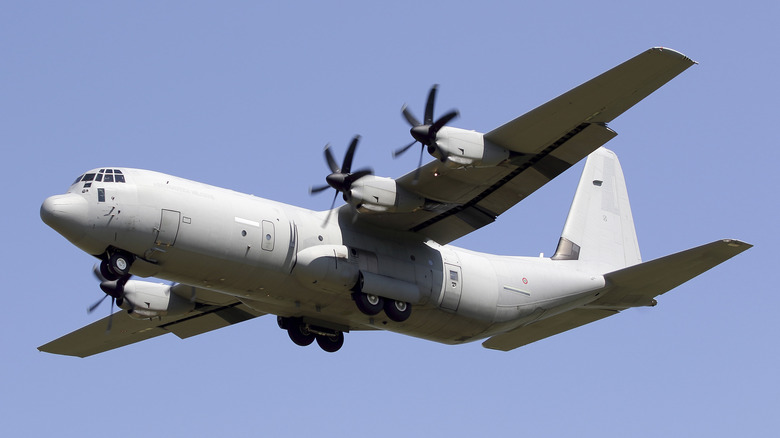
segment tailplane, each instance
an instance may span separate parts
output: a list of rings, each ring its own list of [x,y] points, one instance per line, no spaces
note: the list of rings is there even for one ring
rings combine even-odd
[[[577,260],[602,263],[614,270],[641,263],[641,257],[638,244],[626,186],[621,166],[615,153],[605,148],[599,148],[588,157],[553,260]]]

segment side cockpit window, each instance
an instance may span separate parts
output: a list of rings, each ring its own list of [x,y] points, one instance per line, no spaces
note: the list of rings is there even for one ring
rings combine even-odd
[[[85,183],[83,187],[86,188],[91,187],[91,186],[96,174],[92,173],[88,173],[83,176],[82,181]]]

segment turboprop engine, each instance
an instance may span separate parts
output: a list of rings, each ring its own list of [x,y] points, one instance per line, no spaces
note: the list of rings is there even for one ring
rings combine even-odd
[[[158,317],[180,315],[187,313],[194,309],[194,305],[191,301],[172,292],[172,286],[161,283],[153,283],[144,281],[128,280],[124,286],[123,295],[123,299],[120,307],[128,311],[130,316],[137,319],[148,319]]]
[[[350,191],[349,202],[356,207],[359,211],[364,213],[377,212],[410,212],[422,208],[425,204],[425,198],[413,194],[398,186],[395,180],[391,178],[369,175],[356,180],[352,185]]]
[[[510,158],[510,152],[505,149],[485,140],[482,133],[447,127],[443,127],[438,134],[435,148],[429,148],[429,153],[450,168],[475,167],[493,167]]]

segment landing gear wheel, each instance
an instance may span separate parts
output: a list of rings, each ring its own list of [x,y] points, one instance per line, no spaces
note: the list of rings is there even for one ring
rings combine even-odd
[[[119,279],[119,276],[114,273],[110,268],[107,261],[103,260],[99,265],[99,273],[105,280],[110,281],[114,281]]]
[[[316,335],[317,342],[321,349],[327,352],[335,352],[339,350],[343,345],[344,341],[344,334],[340,332],[335,333],[337,334],[324,336],[325,335]]]
[[[381,312],[384,306],[384,299],[381,297],[360,292],[357,292],[352,296],[359,310],[366,315],[373,316]]]
[[[123,252],[117,252],[112,254],[108,262],[108,267],[113,273],[119,277],[123,277],[128,275],[130,267],[133,261],[132,256],[127,254]]]
[[[411,314],[411,304],[401,301],[387,300],[385,304],[385,312],[389,319],[396,322],[402,322],[408,319]]]
[[[294,343],[300,346],[307,346],[313,343],[316,336],[307,329],[304,324],[300,323],[294,323],[290,322],[287,330],[290,338]]]

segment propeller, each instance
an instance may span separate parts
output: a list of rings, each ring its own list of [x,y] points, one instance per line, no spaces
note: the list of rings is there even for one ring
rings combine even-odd
[[[448,123],[459,115],[458,110],[453,110],[447,113],[434,122],[433,120],[434,106],[438,85],[434,84],[431,88],[427,98],[423,123],[420,123],[418,119],[413,115],[406,105],[403,106],[402,111],[403,116],[412,127],[410,132],[414,140],[409,144],[394,151],[393,154],[394,159],[409,150],[414,144],[418,142],[422,144],[415,182],[419,175],[419,170],[422,165],[423,150],[427,147],[429,153],[433,155],[437,148],[436,138],[438,131]]]
[[[112,280],[105,277],[101,271],[100,267],[97,263],[93,268],[93,273],[100,282],[100,288],[105,294],[103,297],[88,308],[88,313],[92,313],[107,297],[111,296],[111,304],[108,323],[107,332],[111,331],[114,304],[121,307],[124,301],[124,287],[131,276],[127,275]]]
[[[360,136],[356,135],[351,142],[349,146],[341,166],[339,167],[330,150],[330,144],[326,145],[324,152],[326,161],[332,173],[326,177],[327,185],[310,188],[310,194],[314,194],[319,193],[333,187],[336,191],[326,222],[329,218],[339,192],[341,192],[345,202],[349,202],[351,186],[355,181],[364,176],[373,174],[372,170],[367,168],[358,170],[353,172],[351,168],[354,155]]]

